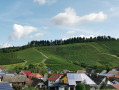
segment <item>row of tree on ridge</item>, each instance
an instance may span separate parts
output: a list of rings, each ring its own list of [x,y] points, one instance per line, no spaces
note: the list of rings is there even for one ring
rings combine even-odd
[[[20,50],[24,50],[24,49],[33,47],[48,46],[63,45],[67,44],[80,43],[94,42],[105,41],[112,41],[113,40],[114,41],[119,40],[119,38],[117,38],[117,39],[110,36],[99,36],[95,37],[91,37],[89,38],[83,37],[75,37],[64,40],[60,39],[61,40],[56,40],[52,41],[54,40],[48,41],[50,40],[45,40],[35,41],[35,40],[28,43],[27,45],[16,47],[12,46],[14,47],[4,48],[0,49],[0,52],[3,53],[15,52]]]

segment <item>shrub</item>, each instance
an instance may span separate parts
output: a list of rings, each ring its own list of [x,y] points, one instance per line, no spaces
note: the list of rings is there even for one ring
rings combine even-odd
[[[80,83],[76,85],[76,90],[86,90],[85,84],[81,83]]]

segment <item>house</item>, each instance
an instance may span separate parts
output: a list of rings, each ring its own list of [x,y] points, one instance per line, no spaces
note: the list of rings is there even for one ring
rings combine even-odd
[[[62,74],[55,73],[53,74],[47,79],[48,81],[48,86],[51,86],[55,83],[60,83],[60,79],[62,75]]]
[[[6,67],[0,67],[1,70],[6,70]]]
[[[119,85],[117,84],[112,84],[112,85],[115,89],[119,89]]]
[[[47,68],[48,73],[51,73],[52,70],[49,68]]]
[[[61,79],[61,83],[68,84],[67,74],[66,74],[62,76]]]
[[[119,74],[119,71],[115,70],[117,69],[112,69],[114,70],[108,72],[108,74],[111,74],[115,76]]]
[[[116,69],[118,72],[119,70],[119,66],[118,66],[113,69]]]
[[[45,73],[44,75],[44,79],[42,80],[47,81],[47,79],[53,74],[49,73]]]
[[[38,73],[32,73],[28,75],[29,80],[30,79],[34,78],[43,79],[42,75],[41,75]]]
[[[113,85],[108,85],[104,88],[106,89],[113,90],[111,89],[118,90],[119,88],[119,84],[111,84]]]
[[[95,71],[91,68],[90,68],[86,70],[87,74],[93,74],[94,72]]]
[[[75,90],[75,88],[78,83],[82,83],[90,85],[92,88],[97,85],[96,84],[93,80],[92,80],[84,73],[69,73],[65,74],[65,75],[61,77],[61,83],[64,84],[64,85],[61,90],[65,90],[65,88],[68,88],[68,90]]]
[[[32,80],[32,82],[31,86],[32,86],[39,89],[44,89],[45,88],[45,84],[43,80],[41,79],[35,78],[30,79]]]
[[[0,75],[0,82],[2,82],[3,78],[3,76],[14,76],[14,74],[7,73],[5,72],[1,72]]]
[[[5,73],[3,74],[9,73],[5,70],[0,69],[0,74]]]
[[[96,84],[96,85],[99,89],[100,87],[104,81],[105,83],[107,79],[105,76],[100,76],[97,74],[91,74],[90,76],[89,74],[89,78],[93,80]],[[109,84],[109,81],[108,82]]]
[[[13,90],[13,89],[10,85],[9,83],[0,83],[0,90]]]
[[[92,89],[96,84],[93,80],[90,79],[86,74],[82,73],[67,73],[67,76],[69,87],[70,90],[75,90],[76,85],[79,83],[83,83],[91,86]]]
[[[22,75],[26,75],[27,77],[31,74],[31,70],[23,70],[18,74]]]
[[[107,72],[107,70],[103,70],[100,74],[106,74]]]
[[[119,77],[113,76],[109,76],[111,77],[107,77],[108,79],[111,83],[112,84],[119,84]]]
[[[60,85],[61,80],[60,79],[62,75],[62,74],[55,73],[51,75],[47,80],[48,80],[48,84],[49,90],[56,90],[54,89],[58,90],[57,89],[61,90],[60,86],[61,84]]]
[[[88,73],[84,70],[77,70],[77,73],[86,73],[84,74]]]
[[[4,75],[3,78],[2,82],[5,83],[9,83],[14,87],[24,87],[26,84],[26,80],[28,79],[25,75],[21,75],[9,76]]]
[[[27,79],[26,82],[26,86],[31,86],[33,82],[33,80],[29,79]]]
[[[61,72],[65,74],[71,72],[68,70],[64,70]]]
[[[16,71],[8,71],[9,74],[12,74],[17,75]]]

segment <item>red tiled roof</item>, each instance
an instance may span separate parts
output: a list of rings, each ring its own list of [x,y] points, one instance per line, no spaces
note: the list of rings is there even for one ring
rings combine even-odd
[[[47,80],[51,81],[55,81],[63,74],[54,73],[54,74],[50,76]]]
[[[7,68],[3,67],[0,67],[0,69],[5,70]]]
[[[32,77],[43,78],[41,77],[43,76],[38,73],[32,73],[28,76],[31,77]]]
[[[31,70],[23,70],[20,72],[27,76],[31,74]]]
[[[115,84],[113,84],[111,85],[117,89],[119,89],[119,85]]]

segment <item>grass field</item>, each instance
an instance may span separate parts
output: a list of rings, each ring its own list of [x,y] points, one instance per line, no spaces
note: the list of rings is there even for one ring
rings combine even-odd
[[[119,65],[119,41],[109,41],[105,42],[98,42],[82,43],[72,44],[56,46],[39,47],[31,48],[19,51],[12,53],[0,53],[0,65],[7,65],[11,64],[24,63],[24,60],[27,61],[27,64],[33,64],[40,63],[46,58],[39,52],[41,52],[47,56],[48,56],[48,60],[47,58],[45,62],[48,68],[49,66],[51,69],[59,71],[63,69],[67,69],[72,70],[74,71],[79,69],[83,69],[83,68],[74,64],[74,62],[78,62],[87,64],[88,65],[103,65],[107,64],[114,67]]]

